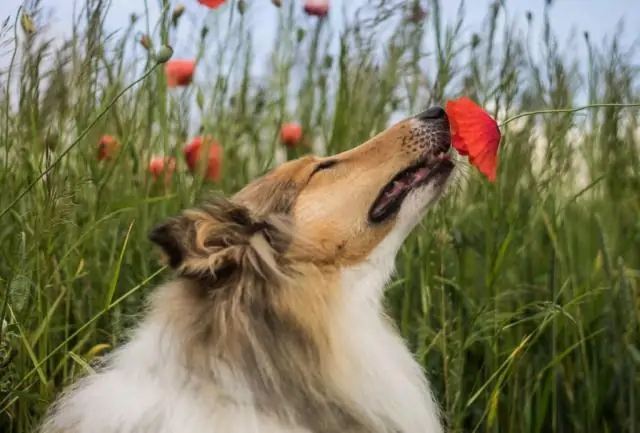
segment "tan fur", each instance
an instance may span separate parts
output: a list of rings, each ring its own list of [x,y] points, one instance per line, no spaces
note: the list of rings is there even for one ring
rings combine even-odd
[[[346,266],[363,261],[395,225],[393,218],[380,226],[370,227],[365,220],[367,211],[379,192],[394,175],[414,162],[423,150],[420,143],[429,140],[428,136],[419,134],[408,122],[402,122],[358,147],[328,158],[308,156],[285,164],[261,179],[250,184],[235,196],[234,200],[245,203],[257,212],[261,212],[278,207],[278,203],[289,203],[291,197],[281,198],[273,193],[286,184],[285,195],[295,196],[295,202],[291,207],[297,223],[296,240],[301,239],[307,244],[312,243],[315,247],[307,259],[319,264]],[[327,160],[336,161],[335,166],[310,178],[313,169],[319,164]],[[276,197],[266,203],[264,197]]]
[[[153,313],[169,321],[179,334],[191,336],[184,343],[185,361],[189,368],[204,375],[210,374],[209,360],[217,359],[243,372],[250,372],[251,386],[263,410],[278,414],[289,423],[300,423],[300,413],[308,411],[327,413],[321,420],[335,420],[336,425],[317,426],[324,431],[340,431],[349,417],[340,413],[339,402],[321,386],[333,351],[330,346],[326,319],[337,289],[337,270],[324,267],[322,272],[313,264],[292,261],[282,249],[291,238],[283,217],[272,217],[259,222],[254,220],[240,207],[221,198],[201,209],[185,211],[182,217],[169,223],[173,236],[180,238],[186,256],[176,270],[183,279],[177,284],[157,293],[153,300]],[[265,228],[254,232],[253,226],[267,224]],[[320,283],[325,290],[312,290]],[[303,391],[298,384],[306,384]]]
[[[176,270],[182,280],[178,286],[159,293],[154,299],[154,314],[165,316],[185,335],[192,337],[184,343],[190,367],[207,373],[209,359],[219,359],[249,375],[253,391],[260,396],[260,405],[266,412],[277,413],[290,423],[307,425],[312,431],[338,432],[350,427],[357,431],[371,431],[374,427],[366,425],[366,419],[326,387],[326,379],[334,358],[341,356],[332,350],[328,334],[330,327],[327,321],[339,290],[338,269],[364,261],[394,226],[394,218],[375,226],[367,223],[367,212],[380,191],[393,176],[413,163],[435,140],[448,138],[446,129],[420,133],[408,121],[399,124],[358,147],[329,158],[307,156],[287,163],[250,184],[230,199],[219,198],[199,209],[189,210],[165,225],[171,239],[176,242],[183,256]],[[332,160],[333,167],[311,176],[318,165]]]
[[[251,183],[231,198],[215,197],[205,204],[166,221],[151,232],[150,239],[160,246],[166,261],[175,271],[175,280],[159,289],[151,298],[151,311],[146,323],[161,323],[180,337],[175,353],[183,354],[182,364],[202,388],[202,394],[221,399],[225,388],[221,383],[231,375],[246,385],[258,410],[267,417],[276,417],[285,425],[305,428],[313,433],[390,433],[396,431],[393,424],[383,426],[332,382],[338,365],[349,365],[334,345],[336,329],[330,321],[344,296],[340,273],[344,268],[364,262],[395,226],[396,215],[377,225],[368,220],[368,212],[381,190],[398,173],[424,157],[435,158],[442,144],[450,141],[447,120],[419,123],[409,118],[354,149],[328,158],[308,156],[286,163]]]

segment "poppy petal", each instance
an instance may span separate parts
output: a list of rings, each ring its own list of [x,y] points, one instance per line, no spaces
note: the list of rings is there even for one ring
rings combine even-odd
[[[470,156],[469,160],[474,166],[492,182],[496,180],[497,166],[497,157],[496,153],[492,152],[488,149],[478,155],[474,156]]]
[[[494,147],[494,143],[498,143],[500,139],[500,133],[492,119],[487,119],[479,116],[475,117],[467,117],[458,121],[458,134],[464,142],[470,155],[476,155],[484,151],[486,147]]]
[[[491,180],[495,180],[497,163],[497,155],[501,134],[496,121],[484,110],[468,98],[464,97],[454,101],[448,101],[445,108],[450,123],[453,147],[463,156],[469,156],[470,163]]]
[[[463,138],[458,132],[459,128],[458,128],[456,119],[453,115],[449,117],[452,141],[452,145],[460,154],[464,156],[468,155],[468,147]]]
[[[209,8],[214,9],[219,7],[224,4],[226,0],[198,0],[198,3]]]

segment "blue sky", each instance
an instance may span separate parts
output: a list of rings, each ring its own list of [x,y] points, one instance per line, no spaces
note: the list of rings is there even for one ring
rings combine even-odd
[[[551,16],[553,27],[562,41],[567,40],[573,29],[580,36],[585,29],[590,32],[593,41],[600,41],[604,36],[613,34],[619,27],[621,18],[629,21],[625,35],[628,42],[637,35],[633,28],[634,21],[640,18],[640,0],[554,0]],[[274,37],[276,11],[269,0],[246,0],[252,9],[248,19],[255,30],[255,35],[257,43],[272,42]],[[42,4],[47,9],[53,10],[54,24],[51,30],[54,35],[66,34],[71,26],[71,19],[74,5],[82,4],[82,0],[43,0]],[[119,30],[127,25],[130,14],[134,12],[141,14],[144,10],[144,0],[111,0],[112,7],[107,20],[107,27],[112,30]],[[534,23],[540,24],[545,0],[506,0],[509,15],[525,24],[525,11],[530,10],[534,16]],[[492,0],[466,0],[466,30],[471,32],[480,25]],[[343,7],[350,11],[362,4],[367,0],[331,0],[331,26],[338,27],[343,18]],[[24,0],[0,0],[0,19],[13,15]],[[454,21],[460,0],[442,0],[445,19],[450,22]],[[197,4],[196,0],[182,0],[191,16],[199,17],[203,12],[203,8]],[[152,22],[158,15],[158,0],[148,0]],[[191,54],[180,50],[185,47],[178,47],[177,56]],[[283,0],[283,2],[296,1],[302,7],[303,0]],[[182,31],[189,32],[188,26],[183,26]]]
[[[593,43],[600,44],[605,37],[610,37],[621,28],[621,22],[626,22],[623,40],[627,46],[640,37],[633,25],[640,16],[640,0],[554,0],[550,15],[553,30],[558,37],[563,48],[571,47],[569,53],[583,55],[586,51],[582,37],[583,31],[589,31]],[[246,0],[249,5],[250,12],[247,16],[248,23],[252,28],[256,51],[266,56],[274,41],[277,9],[273,7],[270,0]],[[202,22],[206,20],[213,32],[216,28],[215,20],[226,16],[225,8],[210,13],[195,0],[172,0],[172,6],[181,3],[186,6],[187,12],[180,27],[179,41],[193,41],[193,33],[198,33]],[[73,11],[83,4],[83,0],[42,0],[43,7],[52,13],[50,35],[61,40],[62,36],[70,33]],[[543,11],[546,0],[506,0],[508,17],[526,27],[526,12],[531,11],[533,15],[533,41],[539,41]],[[109,31],[121,31],[127,26],[132,12],[142,16],[145,6],[145,0],[111,0],[111,8],[105,23]],[[480,29],[487,14],[488,6],[494,0],[466,0],[464,32],[468,35]],[[368,0],[331,0],[330,25],[337,30],[345,17]],[[445,22],[455,22],[460,0],[441,0]],[[24,0],[0,0],[0,20],[13,15]],[[175,57],[192,57],[197,47],[186,43],[175,47]],[[159,15],[160,0],[147,0],[152,26]],[[6,67],[9,56],[4,56],[0,61],[0,68]],[[294,1],[302,9],[303,0],[281,0],[283,3]],[[144,30],[144,23],[142,19],[139,23],[140,30]],[[573,45],[566,45],[573,34]],[[258,58],[255,64],[264,64]],[[423,0],[423,4],[428,4],[429,0]],[[197,25],[188,25],[194,21]]]

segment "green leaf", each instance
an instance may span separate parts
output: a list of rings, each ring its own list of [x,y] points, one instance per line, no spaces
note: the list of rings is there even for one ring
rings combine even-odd
[[[9,289],[9,294],[10,304],[15,311],[19,312],[24,309],[27,304],[28,299],[30,295],[32,285],[30,279],[23,275],[17,275],[11,282]]]

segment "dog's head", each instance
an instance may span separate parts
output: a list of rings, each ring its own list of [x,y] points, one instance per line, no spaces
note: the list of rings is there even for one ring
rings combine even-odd
[[[256,266],[264,276],[277,271],[282,260],[295,260],[320,266],[348,267],[365,261],[385,239],[393,236],[395,253],[405,238],[425,214],[426,209],[439,197],[454,167],[446,155],[451,143],[449,124],[445,111],[438,107],[433,107],[417,115],[402,121],[357,147],[330,157],[307,156],[283,164],[248,185],[229,199],[221,199],[195,210],[189,210],[157,227],[149,237],[166,253],[170,265],[183,276],[212,278],[230,274],[244,265]]]

